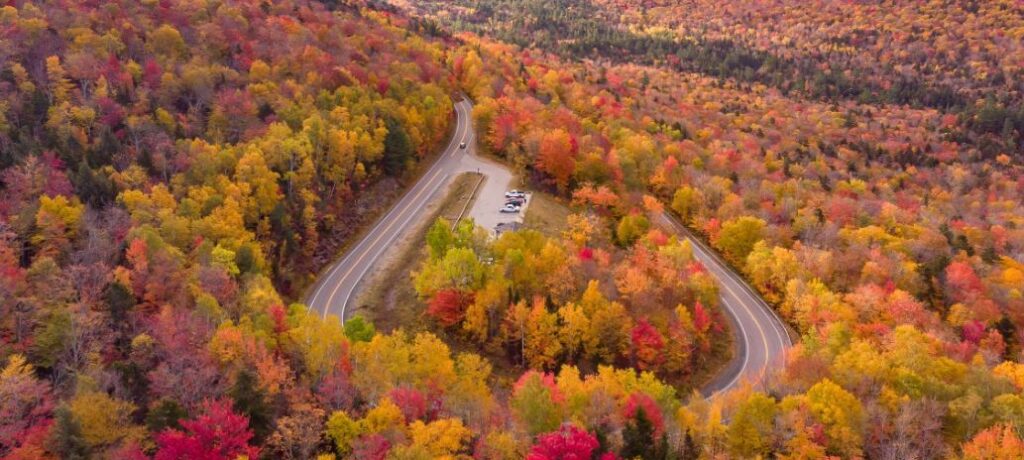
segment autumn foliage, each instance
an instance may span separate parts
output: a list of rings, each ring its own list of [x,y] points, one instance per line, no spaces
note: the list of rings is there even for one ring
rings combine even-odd
[[[181,421],[182,430],[170,429],[157,435],[158,450],[154,458],[158,460],[179,460],[190,459],[213,460],[228,460],[244,456],[250,458],[258,458],[259,449],[248,444],[253,435],[249,427],[249,419],[233,412],[228,402],[210,402],[203,405],[203,415],[193,420]]]
[[[390,2],[288,0],[53,2],[4,1],[0,22],[0,459],[102,458],[525,458],[1018,458],[1023,424],[1024,216],[1021,4],[1012,1],[848,2],[678,2],[658,0],[511,0]],[[295,303],[317,272],[413,174],[406,173],[446,142],[458,93],[471,97],[479,149],[507,163],[532,188],[549,192],[571,209],[561,232],[516,231],[492,239],[468,223],[438,223],[427,232],[422,264],[408,278],[423,310],[423,323],[379,334],[367,318],[345,324]],[[678,218],[751,284],[791,327],[796,344],[760,383],[707,398],[694,391],[730,348],[715,277],[695,259],[692,246],[661,227],[666,213]]]
[[[435,293],[428,304],[427,313],[433,317],[442,324],[446,326],[451,326],[460,323],[465,316],[467,307],[473,302],[473,294],[469,294],[453,289],[445,289]]]
[[[596,438],[589,433],[575,426],[567,424],[560,427],[558,431],[541,435],[526,457],[529,460],[586,460],[594,458],[600,447]],[[612,454],[598,457],[604,460],[614,459]]]

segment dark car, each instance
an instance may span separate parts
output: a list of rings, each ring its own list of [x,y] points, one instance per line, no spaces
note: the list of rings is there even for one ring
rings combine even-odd
[[[465,142],[461,142],[459,146],[460,149],[465,149],[467,145]]]
[[[506,204],[513,204],[518,206],[522,206],[526,201],[527,200],[523,197],[515,197],[511,198],[507,198],[506,200]]]

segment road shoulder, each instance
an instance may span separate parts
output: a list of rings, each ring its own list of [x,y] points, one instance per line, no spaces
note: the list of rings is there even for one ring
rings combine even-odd
[[[369,273],[359,284],[353,295],[353,315],[358,314],[373,321],[379,330],[387,331],[400,327],[410,330],[417,329],[415,325],[421,322],[420,315],[423,307],[416,297],[409,275],[420,263],[426,230],[441,216],[453,222],[464,207],[471,206],[474,200],[473,191],[480,178],[479,174],[466,172],[457,176],[443,189],[444,198],[433,201],[421,221],[407,231],[403,236],[375,261]]]

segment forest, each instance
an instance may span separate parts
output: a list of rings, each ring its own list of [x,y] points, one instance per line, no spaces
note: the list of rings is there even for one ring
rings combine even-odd
[[[983,2],[950,1],[896,2],[891,8],[875,7],[871,2],[848,5],[827,1],[806,2],[795,9],[787,1],[733,2],[718,12],[719,2],[698,1],[576,0],[488,0],[444,2],[407,2],[419,14],[433,15],[438,9],[455,29],[482,33],[508,43],[547,50],[564,57],[593,59],[596,63],[630,63],[652,65],[777,88],[785,94],[833,102],[851,100],[871,104],[892,104],[939,109],[960,115],[963,122],[952,135],[979,145],[981,152],[991,158],[1005,150],[1019,153],[1024,146],[1024,92],[1020,85],[1024,70],[1019,61],[1024,52],[1024,8],[1013,1]],[[959,36],[960,27],[945,27],[949,24],[963,24],[964,36]],[[835,18],[847,16],[852,20],[838,23]]]
[[[365,3],[296,1],[9,1],[0,6],[0,459],[225,459],[374,459],[1019,458],[1024,446],[1024,176],[1021,172],[1022,8],[1014,2],[765,2],[710,8],[705,1],[598,0]],[[432,331],[379,330],[365,319],[320,318],[299,302],[314,277],[449,138],[453,97],[471,98],[480,149],[514,167],[530,186],[558,197],[571,211],[561,236],[526,229],[490,239],[470,223],[437,222],[426,230],[423,263],[408,275]],[[662,231],[650,217],[668,211],[718,251],[786,320],[798,342],[766,382],[705,399],[698,378],[729,346],[716,283],[685,242]]]

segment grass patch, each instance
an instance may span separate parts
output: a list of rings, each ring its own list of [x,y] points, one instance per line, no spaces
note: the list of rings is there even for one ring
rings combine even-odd
[[[412,230],[387,259],[366,281],[366,288],[358,295],[356,312],[373,322],[379,332],[388,333],[400,328],[411,334],[430,332],[443,340],[455,354],[466,352],[482,355],[492,366],[492,376],[488,385],[500,391],[508,391],[525,368],[509,359],[502,349],[494,349],[491,345],[481,346],[461,336],[460,332],[443,329],[425,315],[426,304],[418,298],[412,284],[410,273],[418,268],[427,256],[425,250],[425,232],[439,216],[453,221],[463,209],[472,206],[472,194],[481,177],[475,173],[466,173],[457,177],[449,187],[447,195],[418,228]],[[727,366],[736,352],[736,344],[727,328],[725,333],[714,338],[711,352],[706,355],[705,360],[693,369],[693,374],[684,379],[670,378],[665,381],[675,386],[682,397],[702,388]],[[566,227],[566,217],[571,213],[562,200],[542,192],[534,192],[524,218],[524,225],[552,237],[559,237]],[[584,366],[583,371],[594,371],[590,366]]]
[[[566,228],[566,220],[570,212],[569,208],[557,198],[549,194],[541,192],[533,192],[530,198],[531,200],[524,216],[524,226],[538,231],[547,236],[556,238],[560,237]]]
[[[524,369],[509,361],[505,355],[499,351],[483,349],[452,332],[441,328],[433,321],[425,316],[426,304],[419,299],[412,284],[410,273],[418,268],[427,256],[425,249],[425,233],[439,216],[453,222],[464,209],[472,207],[473,193],[482,177],[475,173],[464,173],[456,178],[449,188],[446,196],[439,206],[432,210],[424,223],[409,233],[410,237],[404,240],[389,259],[366,280],[366,287],[358,294],[355,313],[361,315],[371,321],[380,333],[389,333],[400,328],[409,333],[430,332],[440,338],[451,348],[453,355],[465,352],[478,354],[492,364],[493,370],[489,385],[498,388],[509,388]]]
[[[430,169],[446,151],[445,147],[453,140],[457,127],[457,116],[453,110],[444,138],[429,148],[431,155],[416,162],[414,166],[397,177],[383,177],[370,187],[356,196],[357,207],[353,212],[353,220],[346,222],[333,224],[344,230],[321,231],[319,244],[308,272],[287,275],[286,285],[277,285],[279,291],[298,302],[305,302],[315,285],[351,247],[363,239],[377,221],[387,213]]]
[[[355,314],[361,315],[374,323],[375,327],[382,332],[389,332],[398,328],[402,328],[412,333],[431,330],[423,316],[425,305],[417,296],[412,284],[410,273],[419,267],[426,255],[424,251],[426,231],[440,216],[453,222],[464,208],[471,206],[472,194],[482,177],[475,173],[462,173],[450,184],[446,196],[421,224],[409,233],[410,237],[404,239],[394,253],[385,256],[384,264],[366,280],[366,287],[357,297]]]

